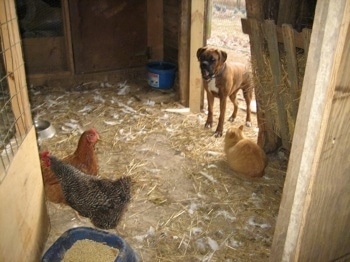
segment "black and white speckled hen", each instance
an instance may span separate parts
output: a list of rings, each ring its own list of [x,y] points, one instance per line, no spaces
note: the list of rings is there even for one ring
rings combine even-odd
[[[116,180],[112,180],[94,177],[86,174],[74,167],[49,154],[49,152],[41,153],[41,159],[45,165],[50,166],[51,170],[57,177],[61,185],[66,202],[81,215],[85,217],[88,217],[95,226],[104,229],[108,229],[115,228],[123,214],[131,198],[131,186],[132,182],[130,176],[124,176]]]

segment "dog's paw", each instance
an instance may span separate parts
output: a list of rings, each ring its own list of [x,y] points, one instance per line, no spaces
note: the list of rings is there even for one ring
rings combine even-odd
[[[214,136],[217,138],[222,136],[222,131],[215,131]]]
[[[249,121],[247,121],[246,124],[247,127],[252,127],[252,123]]]
[[[235,118],[231,116],[228,120],[228,121],[233,122],[235,121]]]
[[[212,127],[212,123],[208,122],[207,121],[204,127],[207,128],[211,128]]]

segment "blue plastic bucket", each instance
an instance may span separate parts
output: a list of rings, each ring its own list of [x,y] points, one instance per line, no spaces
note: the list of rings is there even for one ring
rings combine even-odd
[[[159,61],[157,62],[151,62],[147,63],[148,83],[150,86],[155,88],[162,89],[167,89],[172,88],[174,84],[176,67],[174,64],[167,62]]]

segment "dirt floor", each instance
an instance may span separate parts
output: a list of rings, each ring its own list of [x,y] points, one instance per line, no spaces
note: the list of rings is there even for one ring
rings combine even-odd
[[[124,83],[108,83],[96,82],[54,90],[49,87],[31,87],[30,94],[33,117],[48,120],[56,127],[57,135],[51,139],[40,141],[40,150],[47,150],[61,158],[74,151],[81,132],[90,127],[96,127],[102,139],[96,146],[99,163],[99,176],[113,179],[129,174],[135,182],[133,189],[133,198],[122,220],[115,230],[111,230],[124,238],[137,253],[141,261],[268,261],[285,175],[286,163],[274,156],[270,156],[264,178],[251,180],[236,176],[228,167],[223,152],[223,138],[214,138],[215,125],[212,130],[204,128],[207,113],[191,114],[178,104],[173,90],[163,92],[151,89],[144,81],[128,81]],[[220,46],[229,52],[229,60],[249,63],[249,38],[240,32],[240,16],[232,14],[231,19],[221,19],[220,13],[213,16],[212,34],[207,44]],[[51,226],[50,235],[45,247],[45,251],[68,228],[80,226],[92,226],[88,219],[78,220],[71,207],[48,203]],[[244,124],[245,115],[244,102],[240,99],[241,110],[235,123],[226,122],[225,127]],[[253,126],[244,128],[246,135],[255,140],[258,132],[255,113],[253,116]],[[232,112],[232,105],[228,102],[227,119]],[[216,125],[219,112],[216,106],[214,118]]]

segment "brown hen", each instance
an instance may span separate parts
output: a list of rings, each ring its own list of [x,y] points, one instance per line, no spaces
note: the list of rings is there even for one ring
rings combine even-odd
[[[95,145],[99,139],[99,135],[94,128],[90,128],[83,133],[80,138],[78,144],[77,148],[74,153],[65,157],[62,161],[71,165],[88,175],[96,176],[98,169],[97,158],[95,152]],[[44,165],[41,161],[41,166],[45,191],[46,196],[49,201],[56,203],[62,203],[66,204],[63,192],[60,184],[57,178],[53,173],[50,168]]]

